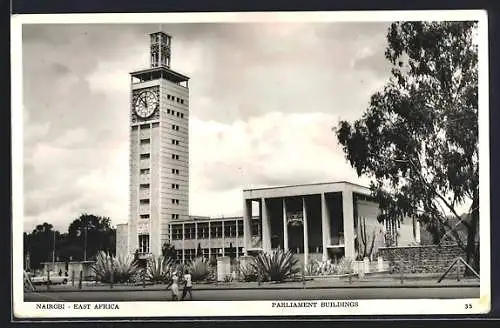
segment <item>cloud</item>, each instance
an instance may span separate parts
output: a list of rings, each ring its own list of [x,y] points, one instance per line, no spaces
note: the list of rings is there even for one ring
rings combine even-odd
[[[389,72],[383,56],[387,23],[325,23],[303,24],[294,23],[234,24],[163,24],[163,29],[173,36],[172,68],[190,77],[190,212],[197,215],[241,215],[241,189],[251,187],[357,179],[352,169],[348,166],[331,130],[339,118],[351,120],[360,116],[368,104],[370,95],[384,84]],[[35,224],[47,221],[62,231],[83,211],[111,217],[113,224],[126,222],[128,218],[128,167],[129,72],[149,66],[148,33],[156,31],[157,24],[103,25],[76,25],[28,25],[23,28],[25,230],[30,231]]]

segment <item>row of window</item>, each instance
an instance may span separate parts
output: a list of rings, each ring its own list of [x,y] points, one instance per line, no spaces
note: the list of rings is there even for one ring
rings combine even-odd
[[[184,226],[184,232],[182,225],[172,225],[171,235],[173,240],[192,239],[207,239],[211,238],[215,239],[224,237],[231,238],[243,236],[243,230],[244,230],[242,222],[237,225],[234,221],[232,222],[226,222],[223,229],[221,222],[215,222],[211,224],[209,229],[208,223],[200,224],[199,223],[197,231],[195,226],[191,224]]]
[[[173,110],[167,109],[167,114],[169,114],[182,118],[184,117],[184,114],[180,112],[177,112]]]
[[[140,159],[150,159],[150,154],[148,153],[142,153],[144,154],[140,154]],[[172,153],[171,158],[175,160],[179,160],[180,158],[181,157],[177,154],[173,154]]]
[[[134,131],[138,129],[139,126],[141,130],[146,130],[151,128],[151,124],[141,124],[140,126],[134,125],[136,126],[132,126],[132,130]],[[153,123],[152,124],[153,129],[154,127],[158,127],[159,125],[159,123],[157,122]]]
[[[169,100],[176,101],[178,103],[184,104],[184,99],[178,97],[172,96],[174,95],[167,94],[167,99]]]
[[[182,259],[184,252],[184,261],[190,261],[199,256],[206,258],[211,257],[219,257],[224,255],[227,256],[244,256],[243,247],[235,247],[231,248],[226,247],[226,248],[201,248],[201,254],[198,254],[198,249],[184,249],[184,251],[181,249],[176,250],[176,256],[178,261]]]
[[[140,139],[140,144],[143,145],[150,144],[150,138]],[[172,139],[171,142],[174,145],[179,145],[180,141],[175,139]]]

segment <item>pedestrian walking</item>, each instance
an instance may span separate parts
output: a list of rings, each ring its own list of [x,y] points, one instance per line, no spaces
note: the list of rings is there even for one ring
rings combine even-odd
[[[192,294],[192,279],[191,274],[190,274],[188,269],[186,269],[185,271],[184,278],[183,276],[185,282],[183,290],[182,301],[186,296],[188,292],[191,300],[193,299]]]
[[[167,288],[171,287],[170,288],[172,293],[172,300],[178,300],[180,299],[180,295],[178,282],[179,278],[176,271],[175,270],[172,274],[172,279],[170,284]]]

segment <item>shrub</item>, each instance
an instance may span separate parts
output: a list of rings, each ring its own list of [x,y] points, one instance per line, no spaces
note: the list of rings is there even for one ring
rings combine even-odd
[[[189,263],[188,268],[189,272],[191,273],[191,277],[192,281],[202,281],[207,279],[210,273],[210,266],[208,261],[202,257],[198,257]]]
[[[290,251],[286,252],[278,248],[270,253],[261,253],[255,258],[252,264],[263,281],[282,281],[293,278],[297,274],[302,271],[298,265],[299,261]]]
[[[158,256],[157,258],[153,257],[148,262],[146,274],[146,279],[151,282],[156,283],[165,283],[170,280],[171,270],[174,264],[173,260],[166,258],[163,256]]]
[[[241,266],[240,269],[240,275],[244,282],[256,282],[258,279],[258,272],[255,266],[250,264],[251,265]]]
[[[137,267],[134,263],[133,257],[129,255],[122,257],[114,257],[108,253],[101,251],[96,256],[96,262],[90,267],[95,276],[97,281],[108,283],[112,281],[118,283],[132,282],[138,271]]]
[[[337,270],[338,274],[350,274],[354,272],[354,264],[352,259],[343,257],[337,265]]]

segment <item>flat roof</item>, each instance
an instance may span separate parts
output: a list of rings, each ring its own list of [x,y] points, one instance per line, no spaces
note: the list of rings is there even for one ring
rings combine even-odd
[[[158,71],[165,73],[168,79],[175,82],[184,82],[189,80],[190,78],[187,76],[173,70],[164,66],[161,66],[157,67],[153,67],[145,69],[132,72],[129,74],[135,77],[140,78],[141,76],[145,76]]]
[[[269,187],[252,188],[248,189],[243,189],[243,191],[265,190],[274,189],[290,188],[297,187],[317,186],[326,185],[343,184],[347,184],[363,188],[365,188],[369,189],[369,187],[359,184],[354,183],[347,181],[336,181],[334,182],[326,182],[316,183],[302,184],[288,185]]]
[[[251,189],[244,189],[243,192],[244,199],[249,200],[263,198],[273,198],[290,197],[310,195],[320,194],[324,193],[341,192],[348,190],[358,194],[369,195],[371,194],[369,187],[346,181],[339,181],[335,182],[328,182],[318,183],[302,184],[282,186],[257,188]]]

